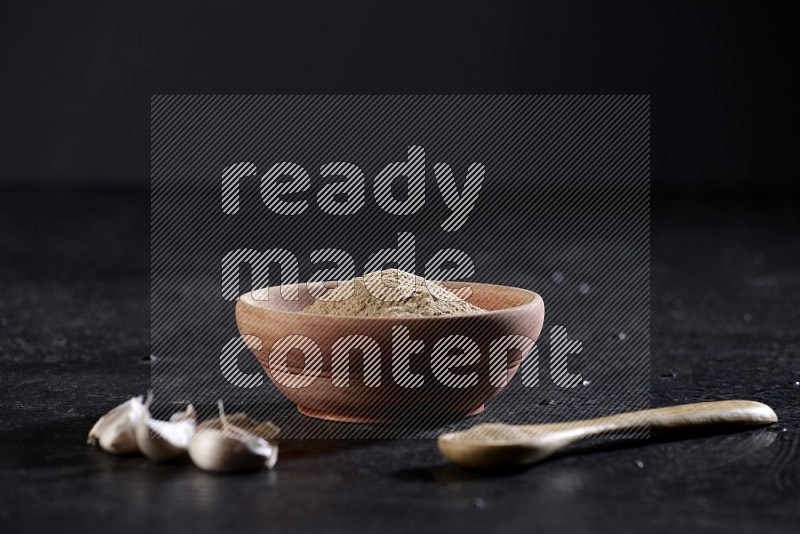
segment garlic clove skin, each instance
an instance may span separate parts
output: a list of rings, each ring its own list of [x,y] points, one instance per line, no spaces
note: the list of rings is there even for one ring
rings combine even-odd
[[[258,422],[253,419],[244,412],[239,412],[228,415],[226,413],[225,418],[228,424],[232,426],[266,440],[272,440],[277,438],[280,432],[280,428],[268,421]],[[198,424],[197,431],[209,429],[220,430],[224,428],[224,424],[221,418],[217,417]]]
[[[260,436],[233,424],[232,419],[258,431],[276,436],[280,429],[270,423],[257,424],[244,413],[229,417],[225,415],[221,399],[218,403],[219,418],[201,424],[189,445],[189,455],[196,466],[204,470],[217,473],[256,470],[274,467],[277,461],[278,447]]]
[[[190,403],[184,411],[173,414],[168,421],[157,420],[152,418],[148,409],[144,410],[136,424],[135,435],[137,445],[139,449],[147,458],[157,461],[167,461],[174,460],[187,456],[188,446],[195,432],[196,424],[196,411]]]
[[[191,441],[189,447],[189,455],[196,466],[206,471],[218,473],[225,473],[257,470],[265,468],[271,469],[277,463],[278,447],[259,437],[237,428],[229,426],[225,429],[203,429],[197,431]]]
[[[144,404],[142,395],[131,399],[113,409],[98,420],[88,434],[87,443],[93,445],[99,445],[104,451],[115,454],[131,454],[139,451],[136,439],[136,424],[140,417],[147,409]]]

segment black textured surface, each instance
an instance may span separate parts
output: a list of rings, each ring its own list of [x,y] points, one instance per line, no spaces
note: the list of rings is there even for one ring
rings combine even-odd
[[[473,532],[642,532],[707,531],[730,532],[795,532],[800,518],[800,340],[796,299],[800,291],[798,216],[791,199],[772,199],[768,205],[737,197],[696,200],[657,197],[653,203],[652,264],[652,406],[717,399],[746,398],[770,403],[782,420],[770,428],[670,442],[607,443],[585,447],[522,472],[488,475],[470,473],[445,464],[430,441],[295,442],[282,444],[281,459],[275,472],[216,477],[182,465],[156,465],[139,458],[113,458],[84,444],[86,432],[99,414],[148,387],[149,371],[148,240],[148,197],[145,191],[17,190],[0,191],[0,421],[0,530],[5,531],[225,531]]]

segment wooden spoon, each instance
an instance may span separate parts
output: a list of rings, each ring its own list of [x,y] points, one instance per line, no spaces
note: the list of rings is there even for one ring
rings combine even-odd
[[[653,430],[684,430],[696,428],[767,425],[775,422],[779,419],[770,407],[759,402],[739,400],[689,404],[625,413],[593,419],[561,423],[532,425],[482,424],[463,431],[444,434],[438,438],[438,447],[445,457],[459,465],[475,469],[532,464],[545,459],[563,447],[588,438],[611,432],[649,428]]]

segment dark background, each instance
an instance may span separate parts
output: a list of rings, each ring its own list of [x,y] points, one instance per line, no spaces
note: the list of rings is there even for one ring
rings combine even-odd
[[[149,174],[149,99],[152,94],[413,93],[652,94],[652,180],[656,190],[679,188],[706,190],[754,188],[773,191],[796,186],[793,168],[797,147],[796,57],[798,20],[796,2],[592,2],[587,0],[514,2],[345,1],[261,2],[167,2],[145,1],[111,2],[6,0],[0,4],[0,160],[0,178],[7,183],[109,184],[146,185]]]

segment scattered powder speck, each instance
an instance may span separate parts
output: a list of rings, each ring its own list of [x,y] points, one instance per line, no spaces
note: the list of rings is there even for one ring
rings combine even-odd
[[[388,317],[435,316],[477,313],[483,310],[461,299],[438,282],[428,281],[426,279],[398,269],[388,269],[367,274],[349,281],[339,283],[338,287],[327,292],[324,297],[303,310],[304,313],[333,316]]]

